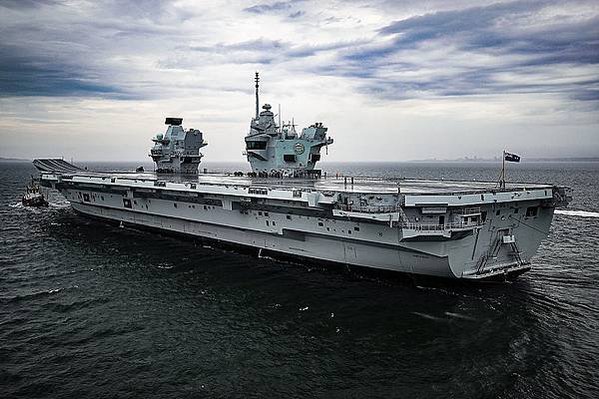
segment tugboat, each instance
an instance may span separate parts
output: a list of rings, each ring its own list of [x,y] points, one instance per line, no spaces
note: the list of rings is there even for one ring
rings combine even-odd
[[[26,191],[22,198],[22,203],[24,206],[37,207],[45,207],[49,205],[43,194],[40,190],[39,185],[38,186],[33,179],[32,182],[26,187]]]

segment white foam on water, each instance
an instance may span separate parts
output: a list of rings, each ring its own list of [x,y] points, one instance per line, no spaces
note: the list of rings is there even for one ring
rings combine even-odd
[[[415,312],[410,312],[415,315],[416,315],[425,319],[436,321],[446,321],[448,320],[440,317],[438,317],[425,313],[419,312],[413,311]]]
[[[458,313],[450,312],[445,312],[445,315],[459,319],[473,321],[477,320],[476,319],[472,317]]]
[[[599,218],[599,212],[593,212],[577,210],[556,210],[555,213],[557,214],[570,216],[574,216],[592,218]]]

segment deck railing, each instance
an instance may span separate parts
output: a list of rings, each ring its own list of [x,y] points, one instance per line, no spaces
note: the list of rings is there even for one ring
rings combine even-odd
[[[395,213],[400,211],[401,207],[398,205],[367,205],[363,206],[359,205],[355,205],[338,204],[337,206],[340,210],[353,212],[374,213]]]
[[[479,221],[472,223],[456,223],[434,224],[423,223],[413,222],[402,222],[400,226],[404,229],[418,231],[446,231],[467,230],[478,227],[482,226],[484,224]]]

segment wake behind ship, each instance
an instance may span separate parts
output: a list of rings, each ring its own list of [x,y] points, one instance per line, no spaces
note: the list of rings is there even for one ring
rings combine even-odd
[[[196,174],[203,155],[198,151],[206,145],[201,131],[193,129],[183,130],[181,118],[166,118],[167,132],[155,137],[151,155],[156,164],[158,173],[100,173],[85,171],[59,160],[37,159],[33,163],[41,172],[40,184],[60,191],[76,211],[83,214],[142,227],[148,227],[251,248],[257,251],[348,265],[413,274],[459,279],[478,280],[514,277],[530,269],[530,260],[549,231],[555,207],[568,205],[570,198],[566,189],[550,185],[485,182],[417,180],[411,179],[389,180],[369,178],[326,178],[316,167],[322,148],[333,144],[325,126],[317,122],[297,133],[294,124],[277,123],[269,105],[265,104],[259,113],[259,81],[256,73],[256,112],[245,140],[247,158],[252,168],[250,173]]]

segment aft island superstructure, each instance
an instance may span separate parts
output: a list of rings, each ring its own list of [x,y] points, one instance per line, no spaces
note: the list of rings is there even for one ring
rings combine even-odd
[[[247,159],[251,166],[254,173],[260,176],[269,176],[273,177],[288,176],[296,177],[307,176],[320,176],[320,170],[315,169],[316,163],[321,159],[320,150],[333,143],[333,139],[327,136],[327,128],[318,122],[302,130],[300,134],[296,132],[294,123],[277,125],[270,104],[264,104],[263,111],[259,113],[259,77],[257,72],[255,79],[256,95],[256,114],[250,124],[250,131],[245,138]]]
[[[290,134],[275,124],[269,107],[263,107],[264,111],[252,120],[246,141],[248,158],[254,171],[248,173],[213,174],[203,173],[198,175],[135,173],[97,173],[79,170],[52,169],[55,160],[34,160],[41,173],[41,184],[59,190],[79,213],[133,225],[180,233],[205,239],[252,248],[261,253],[280,254],[305,259],[421,275],[477,280],[516,276],[530,268],[530,260],[549,231],[555,207],[568,204],[569,196],[565,190],[551,185],[481,182],[416,180],[406,179],[387,180],[355,177],[325,178],[313,172],[321,147],[332,143],[321,124],[316,123],[301,135]],[[254,142],[266,142],[265,148],[255,148]],[[264,150],[261,156],[252,155]]]

